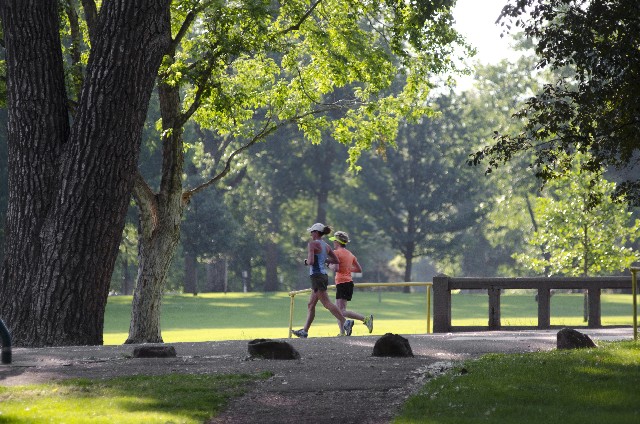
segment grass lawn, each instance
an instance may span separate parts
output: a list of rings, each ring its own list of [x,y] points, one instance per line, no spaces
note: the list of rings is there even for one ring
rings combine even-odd
[[[162,303],[161,325],[163,338],[166,343],[226,340],[250,340],[256,338],[287,338],[288,334],[290,299],[287,292],[273,293],[208,293],[196,295],[166,295]],[[398,334],[426,334],[426,292],[403,293],[356,290],[353,301],[349,303],[349,308],[366,315],[371,314],[375,316],[373,335],[380,335],[390,332]],[[486,326],[488,321],[488,296],[480,294],[453,294],[452,299],[453,326]],[[131,309],[131,296],[111,296],[108,301],[105,319],[104,344],[122,344],[127,338]],[[502,325],[526,325],[533,326],[537,324],[537,304],[532,293],[501,296]],[[583,294],[555,294],[551,301],[551,325],[576,326],[586,325],[582,319]],[[602,294],[602,325],[632,325],[632,297],[627,294]],[[316,318],[310,332],[310,337],[335,336],[339,330],[334,317],[319,304],[316,309]],[[300,294],[295,297],[293,329],[301,328],[305,323],[308,294]],[[368,334],[365,325],[356,324],[353,331],[355,336]],[[329,296],[335,297],[332,290]]]
[[[41,423],[46,422],[70,424],[87,422],[128,424],[201,423],[216,415],[232,397],[242,395],[248,382],[261,378],[267,378],[266,374],[257,376],[241,375],[220,376],[216,375],[171,375],[151,377],[143,376],[124,377],[92,381],[81,379],[68,380],[47,384],[13,387],[0,387],[0,423]]]
[[[468,361],[447,374],[430,380],[417,395],[411,397],[404,406],[402,414],[393,422],[397,424],[416,423],[434,424],[499,423],[536,424],[540,423],[559,424],[608,423],[625,424],[636,424],[640,422],[640,397],[637,392],[640,385],[640,342],[627,341],[623,342],[603,343],[600,348],[505,355],[493,354],[487,355],[478,360]]]
[[[603,350],[564,351],[519,355],[490,355],[464,365],[466,372],[456,371],[430,381],[421,394],[412,398],[397,423],[459,423],[472,422],[529,423],[640,422],[640,404],[637,391],[640,384],[639,343],[608,344]],[[217,414],[231,398],[242,394],[250,381],[268,376],[229,375],[172,375],[162,376],[136,376],[93,381],[78,379],[48,384],[16,387],[0,387],[0,423],[81,422],[110,423],[200,423]],[[290,299],[287,293],[229,293],[225,294],[173,295],[165,296],[162,308],[162,332],[165,343],[287,337]],[[350,309],[375,316],[374,334],[394,333],[413,334],[426,332],[426,295],[423,291],[409,294],[393,292],[356,291]],[[122,344],[127,337],[131,308],[131,296],[109,297],[105,319],[104,344]],[[487,325],[487,295],[455,294],[453,298],[453,325]],[[503,319],[504,325],[535,325],[537,312],[533,294],[502,296]],[[552,325],[582,325],[582,294],[552,296]],[[632,324],[631,295],[604,294],[602,298],[603,324]],[[310,333],[312,337],[334,336],[338,330],[335,319],[319,305],[315,321]],[[294,328],[301,328],[305,319],[308,294],[295,297]],[[357,325],[354,329],[355,336],[368,334],[365,326]]]

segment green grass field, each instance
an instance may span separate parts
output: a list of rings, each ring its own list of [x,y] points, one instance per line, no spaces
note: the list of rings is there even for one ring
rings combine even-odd
[[[6,387],[0,386],[0,423],[54,423],[77,424],[87,423],[106,424],[114,423],[123,424],[164,424],[168,423],[199,424],[207,421],[221,411],[232,398],[242,395],[250,382],[269,377],[268,372],[258,375],[192,375],[174,374],[158,376],[133,376],[94,380],[76,379],[56,381],[46,384]]]
[[[636,423],[640,414],[636,394],[640,379],[638,363],[638,344],[633,342],[608,343],[598,349],[543,352],[513,355],[487,355],[478,360],[465,362],[453,371],[429,381],[420,393],[409,399],[395,423],[539,423],[568,423],[601,422]],[[80,379],[26,386],[0,387],[0,422],[131,423],[200,423],[216,415],[231,398],[241,395],[250,382],[270,375],[189,375],[173,374],[165,376],[135,376],[92,381]],[[162,327],[164,342],[209,341],[230,339],[283,338],[288,336],[290,298],[287,293],[228,293],[193,296],[173,295],[165,297],[162,312]],[[426,296],[424,292],[408,294],[388,292],[357,291],[351,304],[357,312],[376,315],[374,334],[394,333],[413,334],[426,332]],[[105,344],[122,344],[127,337],[131,308],[131,296],[109,297],[105,322]],[[463,326],[487,325],[487,295],[454,294],[453,299],[453,324]],[[503,324],[508,325],[535,325],[537,308],[532,293],[502,296]],[[563,294],[552,297],[552,325],[582,326],[582,294]],[[602,298],[603,325],[630,325],[632,321],[632,295],[604,294]],[[339,328],[330,314],[319,305],[311,337],[335,336]],[[295,297],[294,329],[303,325],[308,295],[302,294]],[[354,336],[369,334],[363,325],[356,325]]]
[[[225,340],[250,340],[256,338],[287,338],[288,334],[290,299],[287,292],[277,293],[211,293],[195,295],[167,295],[163,301],[161,319],[162,336],[166,343]],[[373,335],[380,335],[390,332],[398,334],[421,334],[427,331],[427,305],[425,292],[404,293],[356,290],[353,301],[349,303],[349,308],[366,315],[371,314],[375,315]],[[131,310],[131,296],[113,296],[109,298],[105,317],[104,344],[121,344],[127,339]],[[488,296],[479,294],[453,294],[452,299],[453,326],[487,326]],[[501,297],[502,325],[533,326],[537,325],[537,304],[532,293],[522,294],[506,294]],[[565,326],[583,326],[582,314],[583,294],[555,294],[551,301],[551,324]],[[602,325],[632,325],[632,296],[628,294],[602,294]],[[310,331],[310,337],[335,336],[339,330],[337,323],[331,314],[318,304],[314,323]],[[308,294],[295,295],[293,329],[301,328],[305,323]],[[368,335],[366,327],[361,324],[355,324],[353,336]],[[330,291],[330,298],[334,298],[334,292]]]
[[[635,424],[640,422],[640,406],[638,392],[640,381],[640,368],[637,361],[640,356],[640,344],[632,341],[603,343],[596,349],[559,350],[520,354],[490,354],[457,366],[453,371],[428,381],[419,393],[409,398],[399,416],[394,420],[394,424],[470,424],[474,423],[501,424],[507,423],[522,424],[574,424],[597,423]]]

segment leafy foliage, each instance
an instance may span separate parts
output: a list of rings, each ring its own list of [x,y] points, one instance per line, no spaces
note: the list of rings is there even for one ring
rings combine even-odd
[[[538,67],[559,70],[571,69],[571,73],[566,72],[553,83],[545,85],[537,95],[529,99],[526,104],[514,117],[525,122],[524,130],[517,134],[497,134],[494,144],[476,153],[471,160],[475,164],[488,159],[488,171],[513,158],[518,152],[531,151],[536,155],[531,165],[543,181],[551,180],[570,168],[567,162],[560,161],[559,153],[591,153],[588,159],[580,164],[587,171],[594,172],[603,167],[620,172],[615,196],[627,196],[629,202],[640,203],[640,181],[632,171],[637,161],[638,137],[640,133],[640,111],[637,100],[640,93],[640,57],[637,53],[640,45],[640,3],[634,0],[619,0],[603,2],[594,2],[586,0],[553,0],[541,2],[533,0],[516,0],[502,10],[503,21],[506,26],[521,27],[526,35],[534,40],[539,58]]]
[[[549,196],[538,199],[534,209],[540,225],[529,242],[533,245],[541,247],[546,255],[515,254],[516,259],[525,266],[538,272],[571,276],[605,275],[612,272],[625,270],[640,256],[628,246],[633,242],[640,236],[640,220],[631,223],[631,214],[624,205],[613,203],[609,197],[613,192],[615,185],[590,174],[580,166],[581,154],[575,158],[573,168],[562,178],[552,181],[548,186]],[[595,195],[602,199],[596,205],[591,206],[589,199]]]
[[[443,253],[466,228],[473,226],[484,213],[478,196],[483,186],[479,183],[477,170],[465,166],[467,134],[460,120],[461,107],[453,97],[441,97],[434,102],[440,114],[415,125],[407,124],[403,126],[397,139],[397,149],[389,150],[383,158],[374,158],[362,172],[362,205],[369,211],[377,211],[370,217],[389,237],[391,246],[404,256],[409,271],[412,258],[427,255],[441,259]],[[411,275],[405,275],[405,281],[410,281]]]
[[[247,139],[294,121],[308,140],[319,144],[323,131],[330,130],[336,140],[351,146],[351,163],[353,167],[360,153],[375,143],[382,147],[392,145],[398,120],[406,116],[418,117],[428,111],[424,104],[431,75],[454,69],[452,57],[454,46],[464,44],[451,26],[450,1],[429,1],[411,5],[400,2],[378,1],[371,2],[332,0],[309,2],[295,1],[276,6],[271,2],[249,0],[242,2],[216,2],[199,4],[202,19],[195,22],[188,38],[183,42],[174,62],[167,62],[163,75],[169,83],[185,85],[187,110],[197,108],[194,117],[200,126],[213,129],[222,136]],[[341,87],[349,87],[350,96],[342,98],[335,90]],[[405,82],[399,91],[389,91],[398,78]],[[326,114],[331,111],[340,111],[340,119],[329,119]]]

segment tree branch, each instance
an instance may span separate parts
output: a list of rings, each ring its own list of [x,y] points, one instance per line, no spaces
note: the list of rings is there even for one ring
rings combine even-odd
[[[182,198],[184,203],[188,203],[193,195],[198,192],[201,191],[217,182],[229,173],[231,169],[231,163],[235,157],[259,141],[275,131],[280,125],[270,125],[271,121],[269,118],[265,124],[261,131],[253,137],[250,141],[231,153],[231,154],[227,159],[223,170],[215,176],[199,186],[184,192]]]
[[[219,55],[213,55],[215,56],[209,59],[207,67],[203,73],[200,83],[197,86],[196,93],[193,101],[189,107],[185,112],[180,114],[177,118],[175,127],[183,127],[186,123],[198,109],[200,107],[203,95],[209,90],[213,88],[220,87],[220,83],[210,84],[208,83],[212,70],[215,65],[215,60]]]
[[[224,169],[218,174],[202,184],[198,186],[183,192],[182,199],[185,204],[189,202],[191,197],[196,193],[199,192],[212,185],[227,175],[231,169],[231,163],[236,156],[286,124],[297,121],[305,117],[312,115],[321,114],[340,107],[334,104],[332,105],[326,105],[326,108],[317,109],[288,119],[277,124],[270,125],[272,121],[271,118],[267,119],[262,129],[248,142],[233,152],[231,154],[225,163]]]
[[[312,4],[309,10],[293,25],[279,32],[278,34],[286,34],[286,33],[299,30],[300,26],[304,23],[313,12],[316,8],[322,1],[323,0],[317,0],[316,2]]]
[[[98,13],[96,4],[94,0],[82,0],[82,4],[89,33],[90,42],[93,46],[95,40],[97,36],[96,34],[97,28]]]
[[[138,204],[142,222],[142,235],[148,239],[158,224],[158,206],[156,196],[139,171],[137,171],[134,180],[134,185],[132,193],[135,201]],[[144,225],[149,222],[152,225]]]
[[[205,7],[204,3],[199,5],[195,7],[189,12],[187,14],[180,28],[175,37],[171,42],[169,48],[170,53],[172,57],[175,52],[177,47],[181,42],[184,37],[188,32],[188,30],[200,11],[202,11]]]

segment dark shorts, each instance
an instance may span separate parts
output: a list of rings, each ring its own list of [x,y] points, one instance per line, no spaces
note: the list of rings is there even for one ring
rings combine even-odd
[[[346,282],[342,283],[336,284],[336,299],[344,299],[348,301],[351,301],[353,295],[354,287],[354,282]]]
[[[311,286],[314,292],[321,291],[326,291],[328,286],[328,275],[326,274],[314,274],[310,275],[311,282]]]

